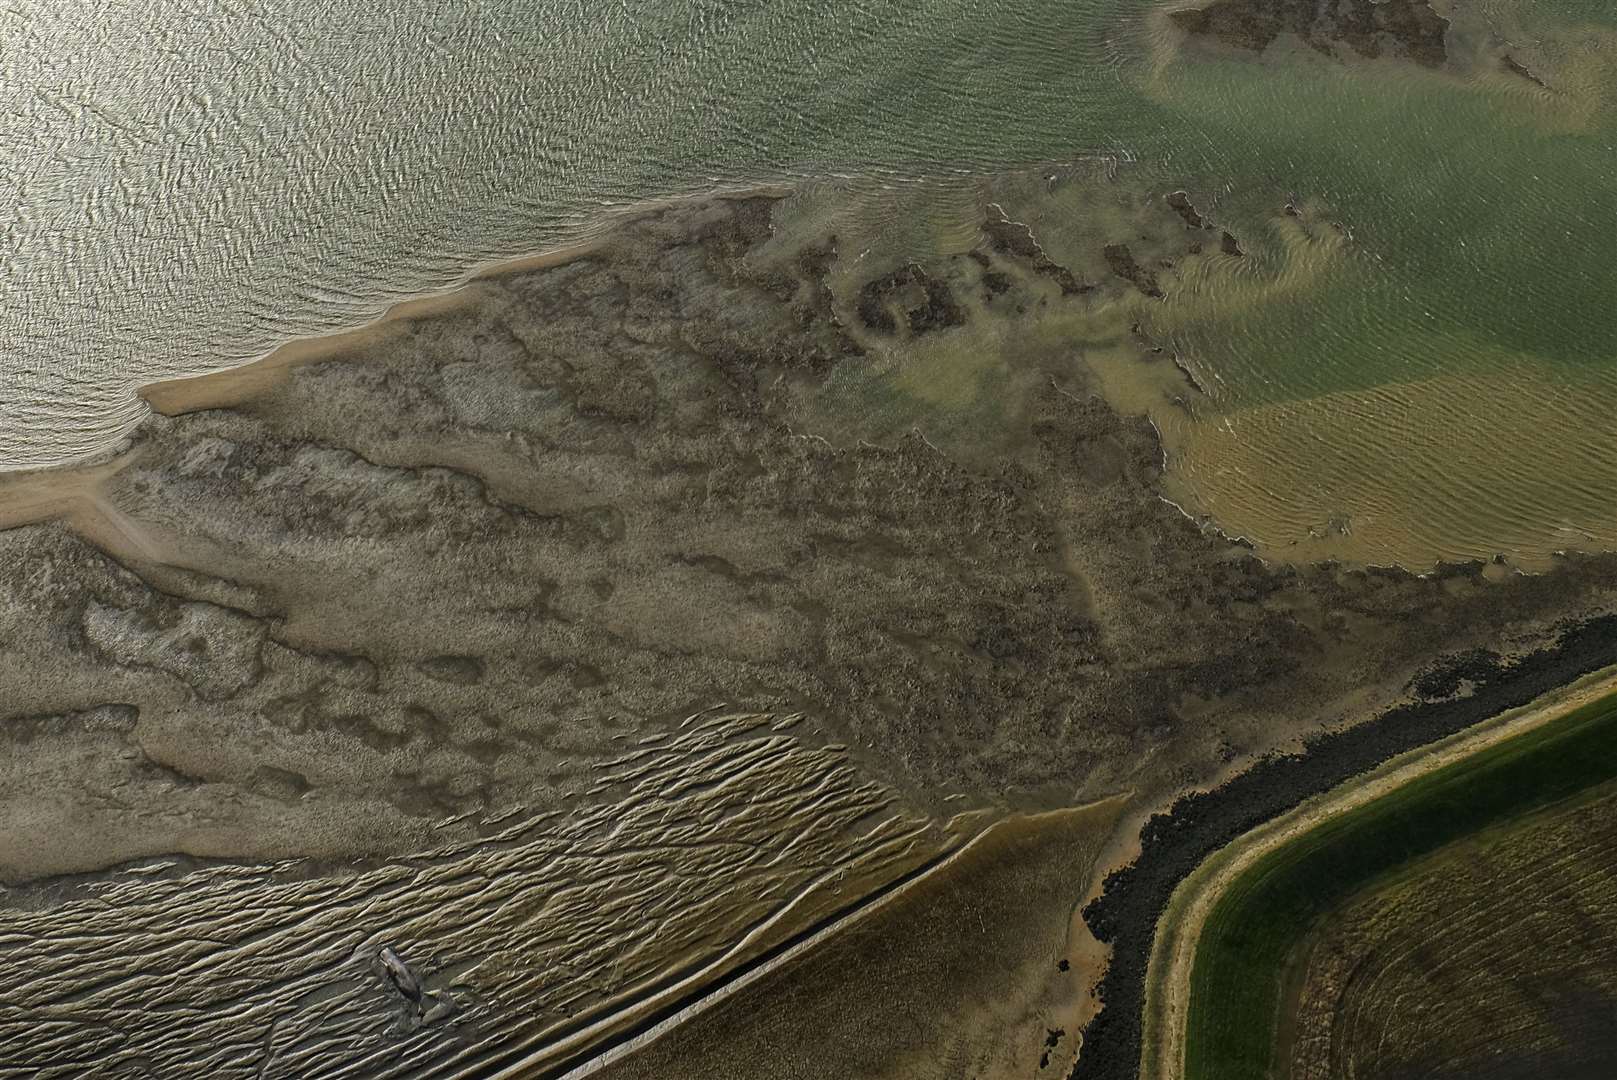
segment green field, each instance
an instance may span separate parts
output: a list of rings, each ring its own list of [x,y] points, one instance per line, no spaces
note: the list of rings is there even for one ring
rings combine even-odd
[[[1617,777],[1617,694],[1572,712],[1561,719],[1426,776],[1368,804],[1331,819],[1260,860],[1228,888],[1211,913],[1198,943],[1191,978],[1185,1052],[1187,1080],[1254,1080],[1272,1075],[1285,973],[1296,948],[1320,921],[1351,897],[1422,856],[1498,823],[1539,810]]]

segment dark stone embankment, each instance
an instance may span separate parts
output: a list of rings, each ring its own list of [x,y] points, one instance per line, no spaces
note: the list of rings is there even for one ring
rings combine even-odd
[[[1268,757],[1215,790],[1183,796],[1166,813],[1153,816],[1141,830],[1141,853],[1133,863],[1107,876],[1103,894],[1083,909],[1084,920],[1098,939],[1113,946],[1113,959],[1098,988],[1104,1007],[1083,1033],[1083,1051],[1071,1075],[1072,1080],[1135,1080],[1139,1071],[1145,979],[1157,922],[1178,884],[1212,853],[1259,825],[1311,797],[1378,766],[1396,756],[1523,705],[1590,672],[1617,662],[1617,615],[1593,618],[1565,629],[1556,643],[1512,662],[1483,651],[1470,651],[1439,664],[1411,684],[1414,695],[1451,692],[1467,681],[1473,686],[1469,696],[1430,698],[1393,708],[1358,726],[1311,740],[1303,753]]]

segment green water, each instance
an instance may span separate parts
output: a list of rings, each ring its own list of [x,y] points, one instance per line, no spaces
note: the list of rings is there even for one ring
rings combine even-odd
[[[1421,565],[1437,557],[1484,557],[1502,551],[1529,563],[1559,547],[1610,547],[1616,537],[1608,504],[1617,484],[1617,118],[1611,88],[1617,76],[1613,13],[1596,5],[1456,5],[1448,67],[1437,72],[1387,61],[1345,64],[1277,45],[1263,58],[1183,52],[1137,83],[1170,118],[1140,154],[1162,160],[1163,179],[1208,197],[1254,255],[1242,275],[1197,282],[1204,297],[1175,296],[1149,317],[1214,392],[1189,423],[1169,418],[1184,445],[1180,488],[1227,526],[1280,549],[1332,517],[1345,522],[1344,535],[1317,537],[1311,552]],[[1284,195],[1315,212],[1324,243],[1288,244],[1275,212]],[[1500,66],[1506,50],[1550,84],[1546,91]],[[1195,443],[1227,419],[1239,434]],[[1348,239],[1338,244],[1320,223],[1341,223]]]
[[[1104,79],[1071,73],[1028,84],[1027,105],[994,130],[1012,146],[1049,146],[1050,111],[1070,120],[1073,141],[1126,155],[1103,182],[1066,201],[1031,184],[989,184],[992,195],[1029,223],[1060,262],[1094,270],[1104,243],[1134,239],[1131,212],[1107,205],[1187,189],[1199,210],[1240,237],[1245,260],[1189,259],[1159,276],[1169,296],[1127,312],[1180,357],[1207,393],[1187,395],[1180,386],[1125,397],[1152,412],[1170,447],[1170,495],[1272,554],[1429,566],[1434,560],[1506,556],[1539,567],[1553,550],[1617,547],[1617,261],[1617,19],[1599,6],[1495,3],[1454,7],[1445,67],[1432,71],[1406,61],[1327,58],[1285,38],[1262,54],[1189,43],[1154,8],[1129,6],[1089,13],[1090,28],[1063,30],[1076,43],[1100,34]],[[874,205],[855,233],[891,262],[928,247],[960,251],[973,245],[985,195],[945,184],[905,199],[841,193]],[[968,93],[935,101],[939,145],[967,125],[982,99]],[[1076,351],[1117,330],[1112,313],[1060,328]],[[906,410],[882,399],[894,422],[926,424],[926,405]],[[1541,88],[1503,65],[1507,53],[1549,85]],[[1027,334],[1014,343],[972,343],[975,348],[1028,348]],[[963,44],[935,42],[943,54]]]
[[[1535,110],[1515,108],[1500,90],[1440,74],[1404,71],[1389,79],[1380,65],[1334,66],[1305,59],[1289,68],[1228,62],[1178,66],[1165,82],[1182,121],[1204,132],[1222,151],[1186,174],[1228,178],[1238,189],[1231,208],[1237,219],[1271,213],[1277,185],[1320,199],[1352,230],[1356,248],[1310,296],[1234,327],[1249,348],[1248,399],[1356,388],[1464,369],[1482,357],[1530,356],[1551,364],[1610,372],[1617,357],[1617,265],[1612,248],[1617,239],[1617,114],[1605,113],[1587,134],[1554,133]],[[1234,353],[1208,334],[1207,357]]]

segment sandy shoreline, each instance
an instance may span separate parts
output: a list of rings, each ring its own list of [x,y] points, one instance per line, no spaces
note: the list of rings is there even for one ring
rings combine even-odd
[[[480,284],[507,275],[548,269],[594,253],[622,224],[666,208],[707,200],[744,198],[752,196],[781,197],[792,189],[781,182],[764,182],[652,198],[606,210],[584,227],[582,238],[560,246],[478,264],[454,284],[396,301],[372,320],[322,333],[289,339],[259,355],[212,369],[132,387],[131,392],[157,413],[172,415],[208,408],[230,407],[274,386],[290,369],[371,344],[410,322],[454,310],[474,300]],[[94,455],[45,467],[9,468],[0,463],[0,529],[63,516],[81,494],[81,481],[69,478],[84,472],[101,479],[115,470],[128,448],[114,446]],[[47,489],[54,484],[63,490],[52,496]]]
[[[586,228],[586,237],[566,245],[478,265],[459,283],[396,302],[373,320],[321,334],[290,339],[258,357],[212,370],[142,385],[133,391],[154,413],[171,416],[204,409],[234,407],[275,387],[292,369],[377,343],[414,321],[452,312],[477,300],[480,285],[504,276],[552,268],[584,257],[600,249],[621,225],[661,209],[705,200],[784,196],[791,187],[777,183],[766,183],[648,199],[606,212]],[[129,463],[131,451],[126,445],[77,461],[39,468],[8,469],[0,465],[0,530],[51,520],[66,520],[92,539],[111,539],[111,551],[132,546],[116,538],[121,529],[108,530],[98,493],[103,482]]]
[[[652,198],[608,210],[584,228],[583,238],[561,246],[477,265],[459,283],[398,301],[372,321],[322,334],[288,340],[259,357],[210,371],[140,386],[136,394],[157,412],[167,415],[236,404],[277,383],[290,369],[375,342],[407,323],[458,309],[476,298],[478,285],[504,276],[557,267],[600,250],[612,233],[628,222],[663,209],[708,200],[785,195],[791,187],[777,183],[761,183]],[[69,464],[58,468],[64,470],[81,467]],[[57,472],[56,467],[38,472]]]
[[[1259,859],[1332,816],[1350,811],[1422,776],[1542,726],[1617,690],[1617,667],[1591,674],[1526,706],[1504,712],[1492,720],[1394,758],[1368,776],[1342,784],[1261,825],[1216,854],[1181,883],[1160,920],[1147,978],[1141,1080],[1179,1080],[1184,1071],[1185,1033],[1192,966],[1201,929],[1227,887]]]
[[[479,284],[503,275],[557,266],[581,257],[600,247],[601,239],[594,239],[547,252],[506,261],[481,269],[465,282],[445,291],[400,301],[371,322],[321,335],[288,341],[254,360],[209,372],[144,385],[136,393],[154,413],[170,416],[206,409],[233,407],[270,390],[298,366],[330,358],[380,341],[416,320],[450,312],[474,301]],[[51,520],[67,520],[82,533],[100,541],[107,532],[97,524],[102,484],[128,464],[135,452],[126,446],[83,461],[27,470],[0,470],[0,530]],[[108,550],[119,553],[116,540]]]
[[[463,282],[447,289],[399,301],[371,322],[317,336],[294,339],[245,364],[145,385],[137,393],[155,412],[167,415],[237,405],[271,388],[297,366],[318,361],[377,342],[411,322],[454,311],[476,300],[479,284],[506,275],[558,266],[590,254],[601,246],[609,226],[598,236],[556,249],[503,261],[480,268]]]

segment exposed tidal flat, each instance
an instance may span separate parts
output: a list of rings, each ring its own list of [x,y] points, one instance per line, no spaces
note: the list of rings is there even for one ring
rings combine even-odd
[[[23,208],[10,236],[29,330],[78,346],[140,339],[147,369],[73,369],[87,395],[56,394],[53,367],[25,363],[16,438],[58,427],[85,453],[123,431],[129,446],[95,466],[15,477],[0,497],[0,686],[5,690],[1,944],[15,974],[0,1012],[0,1075],[480,1075],[492,1069],[753,1072],[761,1043],[820,1033],[856,1072],[897,1076],[1068,1068],[1124,897],[1072,916],[1151,811],[1329,735],[1371,751],[1402,716],[1397,741],[1483,718],[1515,695],[1616,661],[1617,557],[1600,555],[1611,508],[1609,260],[1610,15],[1514,4],[1353,6],[1362,21],[1316,26],[1310,8],[1235,4],[1204,22],[1133,4],[1011,5],[990,25],[951,5],[814,9],[717,5],[549,13],[491,7],[474,18],[345,15],[312,38],[302,11],[227,23],[228,54],[348,78],[310,82],[331,113],[275,113],[277,139],[231,161],[269,172],[191,222],[184,183],[147,202],[120,186]],[[39,281],[79,214],[125,223],[134,204],[179,222],[173,274],[129,262],[122,294],[80,261],[77,293],[103,306],[68,319]],[[260,139],[268,121],[230,95],[171,86],[160,117],[219,119],[237,139]],[[218,366],[467,279],[362,331],[292,344],[261,364],[146,388],[146,415],[130,385]],[[1127,994],[1108,993],[1079,1065],[1095,1077],[1129,1073]],[[60,122],[121,130],[117,111],[68,106]],[[1255,47],[1218,29],[1277,18],[1283,30]],[[890,1006],[880,1037],[854,1047],[862,1016]],[[836,1058],[809,1049],[782,1065],[813,1076]],[[267,212],[298,162],[293,216]],[[139,13],[160,42],[201,32]],[[182,146],[203,163],[232,142],[205,136]],[[106,388],[119,408],[86,421],[81,404]],[[561,245],[571,251],[492,269],[493,259]],[[1138,960],[1138,919],[1106,977]],[[82,180],[55,157],[29,175]],[[159,83],[210,54],[184,48]],[[1344,768],[1329,752],[1296,771]],[[1528,174],[1559,181],[1528,200]]]
[[[77,27],[71,6],[19,13],[3,25],[25,96],[4,119],[15,197],[5,253],[9,303],[0,466],[33,467],[102,453],[140,421],[139,385],[243,362],[283,342],[364,322],[404,298],[452,286],[483,266],[598,235],[620,211],[659,196],[781,184],[828,192],[844,209],[845,243],[899,260],[970,246],[985,177],[1102,161],[1113,193],[1157,197],[1183,189],[1198,214],[1239,236],[1243,258],[1198,257],[1151,269],[1163,295],[1130,316],[1192,372],[1202,393],[1138,398],[1165,435],[1175,501],[1275,556],[1428,566],[1439,560],[1504,555],[1538,567],[1556,550],[1611,547],[1617,389],[1608,238],[1617,234],[1611,15],[1601,4],[1439,3],[1406,41],[1311,28],[1272,4],[1273,40],[1233,44],[1170,14],[1180,6],[1109,0],[1063,6],[1025,0],[984,16],[961,4],[740,7],[716,3],[603,10],[492,5],[477,18],[409,9],[336,14],[295,7],[211,21],[148,5],[104,13],[105,32],[140,43],[113,51]],[[1009,215],[1032,223],[1059,263],[1079,258],[1062,231],[1108,220],[1107,196],[1045,201],[1031,184]],[[1543,439],[1545,424],[1577,421],[1584,439]]]
[[[1474,561],[1432,572],[1267,562],[1163,500],[1162,442],[1149,420],[1111,405],[1109,368],[1126,359],[1166,386],[1194,387],[1172,360],[1134,358],[1133,305],[1150,301],[1161,261],[1213,240],[1168,199],[1122,193],[1070,260],[1008,211],[1017,182],[1073,198],[1109,183],[1104,162],[1010,178],[982,192],[973,246],[916,260],[847,247],[835,203],[794,195],[679,202],[631,219],[575,258],[484,277],[459,296],[291,362],[164,387],[127,453],[32,504],[46,519],[0,530],[0,680],[8,706],[0,802],[8,1010],[0,1014],[0,1066],[18,1076],[119,1076],[146,1066],[244,1076],[475,1076],[512,1067],[555,1076],[684,1051],[744,1075],[759,1033],[733,1021],[748,1003],[790,1025],[815,1015],[839,1054],[860,1016],[911,995],[859,1068],[899,1076],[978,1062],[986,1069],[1066,1068],[1087,1015],[1080,1067],[1125,1069],[1129,1054],[1100,1035],[1130,1022],[1086,995],[1108,961],[1079,905],[1151,809],[1413,696],[1459,697],[1447,716],[1491,708],[1478,672],[1499,667],[1557,681],[1616,661],[1617,557],[1573,554],[1537,575]],[[847,972],[824,947],[903,935],[950,909],[954,933],[907,950],[863,948],[868,967]],[[1005,949],[1006,923],[963,916],[1006,907],[1005,881],[1025,882],[1024,950]],[[1111,328],[1076,360],[1064,325]],[[656,1026],[681,1015],[710,1035],[694,1044]],[[1107,806],[1066,835],[1064,809]],[[830,1059],[808,1051],[795,1060],[806,1076]],[[1015,1015],[981,1005],[1002,988]]]

